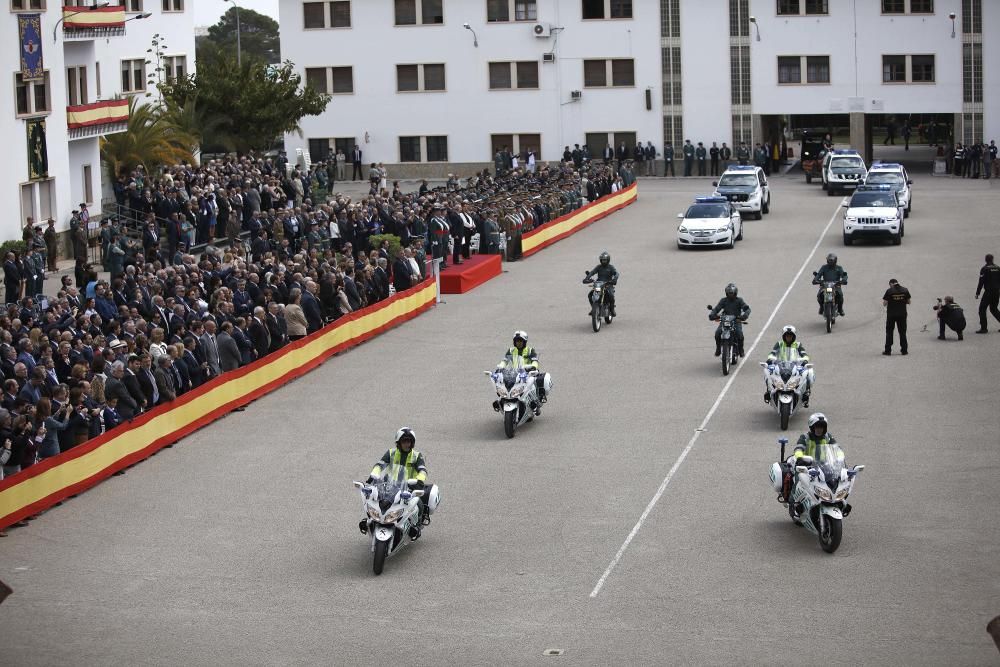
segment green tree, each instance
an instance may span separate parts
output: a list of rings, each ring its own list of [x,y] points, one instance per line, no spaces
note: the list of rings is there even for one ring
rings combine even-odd
[[[279,25],[274,19],[248,8],[240,8],[239,13],[240,33],[240,48],[243,59],[260,60],[267,64],[273,64],[281,62],[280,54]],[[237,7],[230,7],[217,24],[210,27],[203,43],[198,45],[198,57],[201,58],[200,48],[205,45],[226,53],[236,53],[237,43]]]
[[[330,96],[302,86],[301,77],[295,73],[293,63],[286,61],[279,65],[268,65],[263,60],[244,59],[241,66],[237,64],[235,54],[218,53],[207,62],[199,60],[197,73],[187,77],[165,83],[160,88],[167,109],[184,108],[195,98],[199,112],[206,118],[217,119],[226,125],[229,148],[236,151],[267,150],[280,140],[284,133],[298,131],[302,117],[321,114],[329,102]],[[213,134],[203,128],[200,134],[203,138]]]
[[[193,149],[197,143],[194,138],[174,124],[159,105],[141,104],[133,96],[129,103],[128,131],[106,136],[101,139],[101,158],[110,179],[114,181],[120,173],[128,173],[141,163],[149,174],[160,167],[193,160]]]

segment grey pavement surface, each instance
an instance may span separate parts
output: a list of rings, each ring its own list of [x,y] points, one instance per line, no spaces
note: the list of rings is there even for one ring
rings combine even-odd
[[[4,665],[253,665],[358,664],[381,660],[447,664],[772,664],[782,661],[893,665],[991,665],[999,661],[985,624],[1000,611],[1000,531],[996,518],[1000,468],[996,379],[1000,366],[1000,332],[977,337],[973,290],[984,252],[1000,251],[999,198],[991,183],[919,177],[903,244],[842,246],[837,219],[725,395],[705,309],[733,279],[754,310],[746,332],[749,349],[841,202],[794,175],[773,180],[773,213],[746,224],[745,239],[732,251],[679,252],[674,243],[675,217],[695,195],[710,191],[708,179],[642,180],[638,203],[523,262],[508,264],[504,275],[346,354],[30,523],[0,541],[0,577],[16,590],[0,608]],[[777,455],[778,416],[762,402],[759,361],[785,323],[795,323],[817,366],[813,408],[827,413],[851,463],[865,463],[838,553],[824,554],[813,536],[792,525],[770,488],[767,469]],[[366,539],[357,532],[361,501],[350,480],[363,477],[402,423],[413,426],[444,500],[422,539],[387,562],[383,576],[373,577]],[[492,389],[480,371],[495,364],[515,329],[527,329],[556,385],[542,416],[508,441],[491,407]],[[596,335],[590,331],[582,274],[606,247],[620,271],[619,319]],[[828,336],[817,313],[809,274],[832,249],[850,273],[845,316]],[[892,276],[911,289],[910,356],[884,357],[882,294]],[[715,402],[719,406],[596,597],[589,594]],[[970,320],[966,341],[937,342],[931,304],[952,293]],[[804,431],[805,413],[798,413],[788,434]],[[563,649],[562,657],[543,657],[545,649]]]

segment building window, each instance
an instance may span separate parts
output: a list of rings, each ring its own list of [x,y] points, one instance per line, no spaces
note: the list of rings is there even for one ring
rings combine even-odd
[[[304,29],[321,29],[326,27],[325,4],[321,2],[308,2],[303,4]]]
[[[934,5],[933,0],[910,0],[910,13],[917,14],[934,14]]]
[[[397,92],[434,91],[442,91],[446,90],[445,64],[424,64],[422,65],[397,65]]]
[[[446,136],[410,136],[408,137],[399,137],[400,162],[448,162],[448,144]],[[426,154],[426,160],[421,158]]]
[[[329,89],[327,79],[327,68],[305,68],[305,74],[306,86],[324,94],[329,94]]]
[[[820,83],[830,83],[830,67],[829,56],[806,56],[806,81],[811,84]]]
[[[35,222],[54,217],[53,213],[55,208],[53,198],[55,192],[54,179],[46,180],[28,183],[21,185],[21,207],[22,219],[32,217]],[[37,194],[37,206],[36,203],[36,192]]]
[[[46,70],[43,80],[29,81],[24,81],[20,72],[15,74],[16,102],[16,111],[18,116],[27,116],[47,114],[51,111],[49,92],[49,74]]]
[[[800,0],[777,0],[777,15],[800,15]]]
[[[305,29],[346,28],[351,27],[351,4],[349,0],[340,0],[333,2],[307,2],[303,4],[303,25]]]
[[[429,162],[448,162],[448,145],[446,136],[429,136],[425,137],[427,160]]]
[[[778,84],[797,84],[801,83],[801,58],[798,56],[778,56]]]
[[[607,19],[605,18],[618,19],[625,18],[629,19],[633,17],[633,4],[632,0],[582,0],[582,19]]]
[[[805,15],[825,15],[829,13],[828,4],[828,0],[806,0],[805,5]]]
[[[911,58],[911,78],[912,82],[931,83],[935,81],[935,55],[913,55]]]
[[[627,87],[634,86],[634,59],[610,59],[608,60],[584,60],[584,87]]]
[[[353,83],[353,68],[349,66],[330,67],[332,85],[331,90],[333,94],[354,94]]]
[[[539,85],[538,61],[520,61],[515,63],[507,62],[489,62],[489,84],[491,90],[518,89],[537,89]]]
[[[884,83],[906,82],[906,57],[901,55],[883,55],[882,59],[883,79]]]
[[[537,19],[537,11],[536,0],[487,0],[487,22],[509,22],[513,16],[514,21],[533,21]]]
[[[77,106],[89,103],[87,83],[87,66],[67,67],[67,104],[70,106]]]
[[[337,28],[347,28],[351,27],[351,3],[348,1],[341,0],[329,3],[330,19],[330,27]]]
[[[400,162],[421,162],[421,137],[399,137]]]
[[[184,0],[162,0],[162,12],[184,12]]]
[[[84,203],[90,204],[94,202],[93,193],[93,187],[92,168],[89,164],[83,166],[83,199]]]
[[[121,60],[121,84],[123,93],[132,93],[145,91],[146,87],[145,59]]]
[[[601,159],[604,153],[605,148],[610,145],[614,151],[624,142],[631,155],[636,143],[637,132],[631,131],[618,131],[616,132],[589,132],[585,134],[585,142],[589,149],[593,159]]]
[[[541,135],[537,133],[523,134],[494,134],[490,136],[491,144],[491,158],[499,151],[507,148],[514,154],[521,156],[526,160],[526,155],[529,150],[533,152],[536,160],[541,160],[540,147],[541,139]]]
[[[30,11],[32,10],[45,11],[46,7],[46,3],[45,0],[11,0],[11,11]]]
[[[443,13],[442,0],[394,0],[395,12],[395,25],[426,25],[443,24]]]
[[[143,0],[124,0],[125,11],[129,13],[139,13],[143,12]]]
[[[95,74],[96,94],[98,100],[102,97],[101,88],[101,73],[100,62],[96,60],[95,65]]]
[[[187,73],[186,60],[186,55],[165,56],[163,63],[166,80],[169,81],[181,79],[185,77]]]
[[[331,140],[328,138],[309,138],[308,142],[309,148],[309,157],[313,163],[327,160],[331,152]]]
[[[966,34],[982,34],[982,0],[962,0],[962,32]]]
[[[882,14],[903,14],[905,11],[905,4],[904,0],[882,0]]]
[[[963,101],[967,103],[982,103],[983,99],[982,78],[983,71],[982,52],[982,43],[965,43],[963,47]]]
[[[777,0],[777,15],[791,15],[795,16],[803,14],[803,8],[805,15],[824,15],[828,14],[828,0]]]

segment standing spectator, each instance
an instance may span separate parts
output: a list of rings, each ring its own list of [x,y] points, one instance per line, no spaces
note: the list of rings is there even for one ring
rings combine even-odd
[[[259,306],[254,309],[252,318],[248,325],[247,333],[252,343],[254,350],[256,359],[260,359],[267,355],[270,348],[270,335],[265,322],[266,318],[266,312],[263,307]]]
[[[719,176],[719,166],[720,150],[717,145],[717,143],[713,141],[709,151],[711,176]]]
[[[164,353],[157,358],[157,367],[154,375],[159,396],[159,401],[161,404],[175,400],[177,396],[177,386],[175,376],[171,368],[172,363],[170,354]]]
[[[684,177],[690,177],[692,174],[692,170],[695,153],[694,147],[689,139],[686,139],[682,149],[684,164],[684,171],[683,173]]]
[[[356,181],[361,180],[363,175],[362,168],[362,159],[363,153],[359,146],[355,145],[352,152],[352,162],[353,168],[352,177],[352,181]]]
[[[908,344],[906,333],[907,306],[911,303],[911,296],[908,290],[899,284],[897,280],[894,278],[889,280],[889,287],[883,296],[883,304],[886,309],[886,331],[885,348],[883,354],[887,356],[891,354],[891,349],[893,344],[894,330],[898,328],[900,343],[900,351],[902,355],[908,355]]]
[[[216,322],[208,318],[204,325],[204,332],[199,338],[198,343],[206,365],[207,365],[208,380],[222,373],[221,365],[220,352],[216,335]]]
[[[290,341],[295,341],[306,336],[308,326],[306,318],[301,306],[301,289],[294,288],[290,291],[289,302],[285,307],[285,318],[287,325],[288,337]]]
[[[895,145],[896,128],[894,120],[891,117],[887,119],[885,128],[886,130],[886,138],[883,143],[883,145]]]
[[[57,259],[58,255],[57,242],[57,234],[55,230],[55,219],[49,218],[47,222],[47,227],[43,235],[46,247],[46,253],[49,271],[53,272],[57,271]]]
[[[953,175],[960,177],[964,176],[964,164],[966,151],[961,142],[956,144],[953,155]]]
[[[750,150],[747,146],[745,141],[741,141],[739,146],[736,151],[736,159],[739,165],[743,166],[748,165],[751,157]]]
[[[647,176],[655,176],[656,174],[655,166],[656,156],[656,150],[651,141],[648,141],[644,150],[645,154],[644,156],[646,169],[645,174]]]
[[[22,274],[17,259],[17,255],[13,252],[8,252],[5,257],[4,268],[4,280],[6,296],[6,303],[16,303],[21,298]]]
[[[336,155],[336,180],[341,181],[345,181],[345,174],[346,156],[341,148],[338,148]]]
[[[666,177],[668,172],[671,177],[675,177],[674,164],[673,165],[674,157],[674,149],[671,142],[667,141],[664,148],[664,177]]]
[[[978,179],[980,177],[981,155],[980,144],[973,142],[973,144],[966,149],[965,172],[965,177],[968,178]]]
[[[115,361],[111,367],[111,375],[106,382],[105,395],[106,400],[116,399],[119,412],[122,418],[129,420],[138,414],[139,406],[129,391],[124,381],[126,369],[123,361]]]
[[[907,151],[909,150],[909,143],[912,131],[908,118],[904,123],[901,131],[901,135],[904,141],[904,150]]]
[[[42,397],[36,405],[34,420],[39,433],[43,427],[45,432],[37,452],[40,459],[50,458],[60,453],[59,438],[59,433],[65,431],[69,425],[71,415],[73,411],[73,406],[66,404],[60,406],[55,414],[52,413],[53,405],[49,398]]]
[[[698,176],[706,176],[706,158],[707,152],[702,142],[698,142],[697,147],[695,150],[695,157],[697,162],[698,172]]]
[[[393,264],[393,283],[397,294],[410,288],[416,282],[413,278],[411,268],[406,256],[406,249],[402,249]]]
[[[975,332],[981,334],[988,333],[987,322],[987,309],[999,322],[1000,320],[1000,279],[1000,268],[994,262],[993,254],[986,254],[985,263],[981,269],[975,295],[978,300],[983,293],[979,308],[980,329]]]
[[[998,149],[995,140],[991,140],[987,150],[992,167],[990,176],[993,178],[1000,178],[1000,159],[998,159]]]
[[[732,152],[729,146],[724,141],[719,151],[719,155],[721,162],[721,171],[725,172],[729,165],[730,161],[732,157]]]
[[[217,340],[219,352],[219,363],[221,372],[225,372],[234,370],[240,367],[241,359],[241,354],[238,346],[232,335],[233,329],[233,323],[224,320],[221,325]]]
[[[937,317],[939,321],[939,340],[946,340],[945,327],[950,328],[957,333],[958,340],[963,340],[963,333],[966,323],[963,310],[959,305],[955,303],[953,296],[945,296],[943,305],[939,299],[939,303],[933,307],[937,312]]]
[[[641,141],[637,141],[633,154],[634,156],[634,162],[637,163],[636,170],[637,173],[642,171],[645,158],[645,149]]]

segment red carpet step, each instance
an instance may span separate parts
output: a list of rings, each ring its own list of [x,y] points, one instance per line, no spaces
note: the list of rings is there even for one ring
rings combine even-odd
[[[461,265],[449,264],[441,273],[440,283],[442,294],[459,294],[468,292],[502,273],[502,267],[500,255],[474,255],[469,259],[464,260]]]

